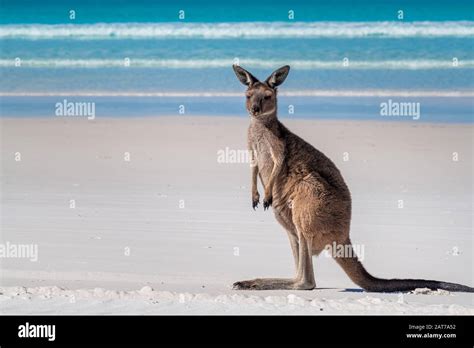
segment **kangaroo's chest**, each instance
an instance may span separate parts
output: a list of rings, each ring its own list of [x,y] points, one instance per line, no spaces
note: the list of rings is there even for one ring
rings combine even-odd
[[[274,144],[278,140],[273,134],[266,130],[255,127],[257,129],[250,129],[249,136],[249,141],[250,151],[253,151],[258,168],[259,175],[264,185],[267,183],[273,169],[274,163],[273,157],[272,155]]]
[[[259,172],[262,182],[266,184],[270,176],[273,169],[274,163],[272,156],[270,147],[262,142],[256,142],[255,145],[254,150],[256,154],[257,158],[257,163]]]

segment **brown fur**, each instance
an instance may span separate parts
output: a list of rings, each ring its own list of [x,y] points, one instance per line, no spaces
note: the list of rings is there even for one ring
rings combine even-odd
[[[246,94],[246,107],[250,115],[250,125],[248,131],[248,147],[252,157],[252,205],[255,210],[261,198],[257,188],[257,178],[259,177],[264,188],[263,206],[265,210],[272,206],[276,219],[287,231],[295,260],[296,276],[290,279],[264,278],[242,281],[234,283],[234,289],[312,289],[316,286],[313,269],[312,256],[317,255],[328,245],[336,244],[350,245],[351,197],[349,190],[340,172],[332,161],[322,153],[286,128],[277,118],[277,88],[287,77],[290,67],[286,66],[276,70],[265,82],[258,81],[252,74],[240,67],[233,65],[234,70],[239,80],[248,87]],[[457,284],[426,280],[394,279],[389,280],[376,278],[370,275],[355,256],[350,257],[337,257],[336,260],[354,282],[369,291],[408,291],[419,287],[472,292],[473,288]]]

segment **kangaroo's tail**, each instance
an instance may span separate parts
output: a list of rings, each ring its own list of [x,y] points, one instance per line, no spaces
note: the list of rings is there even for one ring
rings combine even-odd
[[[455,292],[474,292],[474,288],[459,284],[440,281],[420,279],[383,279],[377,278],[368,273],[358,258],[351,245],[351,250],[350,257],[335,257],[335,259],[354,283],[368,291],[375,292],[405,292],[414,290],[417,288],[428,288],[432,290],[440,289]],[[346,246],[351,243],[349,242],[344,245]]]

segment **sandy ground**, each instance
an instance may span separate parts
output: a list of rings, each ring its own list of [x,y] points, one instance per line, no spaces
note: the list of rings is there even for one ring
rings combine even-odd
[[[233,151],[245,150],[248,119],[173,116],[141,119],[1,119],[1,244],[37,244],[39,259],[1,257],[0,308],[1,313],[119,313],[208,314],[227,313],[280,314],[404,314],[474,314],[474,295],[434,292],[427,294],[381,294],[361,292],[329,256],[314,258],[318,290],[246,292],[231,290],[233,281],[265,276],[290,277],[293,272],[293,261],[286,235],[269,211],[252,211],[250,197],[250,171],[248,163],[231,163]],[[472,181],[472,126],[399,122],[285,120],[288,127],[332,158],[345,177],[353,196],[352,241],[364,247],[364,263],[370,272],[381,277],[414,277],[458,282],[473,286]]]

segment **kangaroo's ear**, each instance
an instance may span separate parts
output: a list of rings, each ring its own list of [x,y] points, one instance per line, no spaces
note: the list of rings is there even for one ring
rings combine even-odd
[[[290,66],[286,65],[274,71],[265,81],[268,86],[272,88],[276,87],[283,83],[288,75],[290,68]]]
[[[241,67],[237,65],[234,64],[232,67],[238,79],[239,79],[241,83],[245,85],[250,86],[256,82],[258,82],[258,79],[257,79],[250,73]]]

